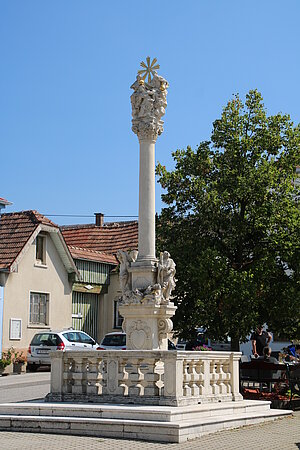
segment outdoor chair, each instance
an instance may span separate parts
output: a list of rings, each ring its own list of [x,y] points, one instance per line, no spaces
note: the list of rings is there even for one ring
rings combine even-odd
[[[290,405],[291,405],[293,398],[293,397],[298,396],[300,397],[300,365],[297,365],[297,367],[293,366],[287,365],[287,373],[290,391]]]

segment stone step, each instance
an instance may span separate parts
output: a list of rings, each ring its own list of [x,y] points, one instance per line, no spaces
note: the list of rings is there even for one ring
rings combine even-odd
[[[177,411],[180,408],[152,407],[154,414],[156,408],[175,410],[173,415],[171,410],[164,418],[161,410],[155,421],[152,415],[150,420],[146,420],[149,415],[149,407],[142,407],[109,405],[110,413],[114,412],[113,417],[92,417],[84,416],[84,410],[86,415],[92,412],[103,410],[103,404],[99,408],[88,405],[68,405],[69,415],[57,415],[65,411],[62,407],[66,405],[57,404],[47,405],[46,409],[33,403],[31,414],[23,414],[22,406],[29,412],[28,404],[0,405],[0,430],[82,435],[87,436],[112,437],[163,442],[181,442],[199,437],[203,435],[228,428],[232,428],[271,420],[291,414],[291,411],[277,410],[270,410],[263,404],[261,410],[255,401],[250,405],[251,401],[238,402],[245,403],[244,410],[225,407],[221,405],[217,410],[217,405],[206,405],[219,414],[207,415],[208,409],[204,408],[191,416],[188,412],[181,411],[178,416]],[[131,408],[131,419],[125,417],[125,412],[129,413]],[[72,407],[75,412],[81,416],[70,415]],[[12,412],[8,406],[16,408]],[[42,414],[47,411],[47,415]]]
[[[134,419],[141,416],[148,421],[166,421],[191,420],[201,414],[201,417],[208,417],[229,414],[245,413],[251,411],[256,411],[261,412],[270,410],[270,401],[265,401],[246,400],[242,401],[234,402],[214,403],[179,407],[157,406],[153,407],[149,406],[135,405],[113,405],[109,404],[93,405],[65,403],[47,403],[41,402],[31,403],[31,402],[0,404],[0,414],[40,416],[80,417],[89,418],[99,418]]]

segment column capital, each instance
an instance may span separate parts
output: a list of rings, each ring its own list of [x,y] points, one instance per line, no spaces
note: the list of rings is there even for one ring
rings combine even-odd
[[[139,74],[131,87],[134,91],[131,96],[132,114],[132,131],[137,134],[140,141],[151,141],[156,142],[157,137],[163,132],[163,126],[164,122],[161,119],[165,113],[165,109],[167,105],[166,97],[167,93],[168,83],[164,78],[160,76],[155,72],[152,80],[148,83],[143,80]]]
[[[159,121],[162,123],[158,124],[154,122],[137,121],[133,119],[132,122],[132,129],[135,134],[137,134],[140,143],[146,141],[155,144],[157,139],[158,135],[162,133],[163,129],[163,121]]]

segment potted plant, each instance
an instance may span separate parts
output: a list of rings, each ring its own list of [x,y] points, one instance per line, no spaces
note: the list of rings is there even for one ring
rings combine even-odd
[[[12,362],[12,349],[10,349],[6,351],[8,352],[2,352],[2,356],[0,359],[0,375],[7,375],[11,373],[12,372],[11,367],[9,368]]]
[[[211,351],[212,349],[212,348],[204,344],[202,345],[200,345],[193,348],[192,350],[197,351]]]
[[[26,363],[27,359],[23,352],[14,351],[13,358],[13,372],[18,374],[25,373],[26,371]]]

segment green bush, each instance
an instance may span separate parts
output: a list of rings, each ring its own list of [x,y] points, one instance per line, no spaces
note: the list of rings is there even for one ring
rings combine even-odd
[[[0,358],[0,370],[3,369],[5,369],[5,367],[11,364],[12,360],[12,352],[10,349],[6,352],[3,352],[2,354],[2,358]]]

